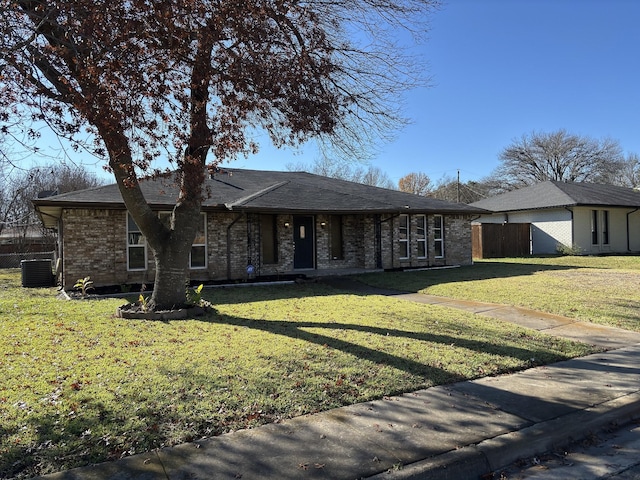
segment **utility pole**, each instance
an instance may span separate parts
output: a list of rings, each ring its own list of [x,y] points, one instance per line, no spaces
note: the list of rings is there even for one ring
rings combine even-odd
[[[460,203],[460,171],[458,168],[457,173],[457,202]]]

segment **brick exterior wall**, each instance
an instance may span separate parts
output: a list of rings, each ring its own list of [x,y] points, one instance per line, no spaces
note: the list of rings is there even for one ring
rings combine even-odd
[[[333,258],[331,254],[331,215],[315,215],[313,233],[315,239],[314,264],[317,270],[326,270],[352,268],[375,269],[381,267],[387,269],[424,267],[443,265],[467,265],[472,263],[471,232],[470,217],[466,215],[444,215],[444,259],[435,258],[433,231],[434,215],[427,215],[427,259],[416,258],[417,247],[416,240],[417,216],[410,215],[410,258],[400,260],[399,215],[345,215],[341,216],[343,258]],[[62,216],[63,286],[69,290],[79,278],[90,276],[96,286],[142,283],[151,284],[154,278],[154,264],[151,251],[147,248],[147,269],[143,271],[127,271],[126,210],[92,209],[65,209]],[[293,216],[286,214],[275,215],[277,263],[271,264],[263,262],[263,246],[261,240],[261,216],[257,214],[208,212],[207,217],[207,268],[190,270],[193,281],[243,280],[250,277],[295,273],[294,263]],[[248,265],[254,266],[253,275],[248,272]]]

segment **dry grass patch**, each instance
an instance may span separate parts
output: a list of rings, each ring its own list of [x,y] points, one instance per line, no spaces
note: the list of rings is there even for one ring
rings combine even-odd
[[[640,332],[640,257],[630,256],[613,256],[609,257],[568,257],[496,259],[476,261],[475,265],[453,269],[363,275],[358,278],[370,284],[384,287],[463,299],[514,305]]]

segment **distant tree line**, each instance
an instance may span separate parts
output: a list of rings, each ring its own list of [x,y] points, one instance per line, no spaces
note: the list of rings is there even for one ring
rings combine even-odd
[[[490,175],[482,179],[463,182],[452,176],[445,176],[435,181],[423,172],[412,172],[400,178],[397,186],[384,171],[377,167],[348,163],[323,157],[310,164],[300,163],[287,165],[288,170],[303,171],[379,187],[388,188],[454,202],[471,203],[501,193],[547,180],[602,183],[640,189],[640,155],[633,153],[624,156],[618,142],[610,139],[599,140],[568,133],[565,129],[549,133],[529,133],[515,140],[501,151],[499,158],[502,163]],[[29,229],[40,228],[40,223],[35,214],[31,201],[43,192],[62,193],[98,186],[105,182],[83,167],[67,163],[59,163],[22,170],[8,160],[7,149],[0,148],[0,179],[4,187],[0,190],[0,234],[9,229],[18,236],[26,236]]]
[[[544,181],[581,182],[609,184],[640,189],[640,156],[634,152],[624,155],[618,141],[606,138],[598,139],[569,133],[564,128],[550,133],[534,132],[524,135],[507,146],[499,154],[500,165],[489,175],[481,179],[463,182],[451,176],[445,176],[435,181],[424,172],[411,172],[399,179],[395,186],[386,173],[375,167],[354,167],[343,162],[324,159],[311,164],[288,165],[289,170],[302,170],[326,176],[387,188],[395,188],[405,192],[455,202],[472,203],[481,199]]]
[[[81,166],[57,163],[50,165],[34,167],[26,170],[20,169],[14,165],[7,162],[0,162],[0,179],[4,187],[0,190],[0,235],[10,233],[13,243],[19,246],[27,243],[28,234],[38,230],[43,235],[42,225],[35,213],[32,201],[40,195],[47,195],[63,193],[98,186],[104,183],[98,177]]]
[[[322,157],[312,163],[307,163],[301,162],[288,164],[286,167],[288,171],[301,171],[338,179],[346,180],[367,185],[385,188],[394,189],[397,188],[387,174],[377,167],[369,166],[365,167],[360,164],[356,165],[339,160],[332,159],[327,157]]]

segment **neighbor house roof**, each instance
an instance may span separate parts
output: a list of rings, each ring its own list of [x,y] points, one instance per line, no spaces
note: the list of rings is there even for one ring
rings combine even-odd
[[[505,212],[525,210],[581,206],[624,207],[633,208],[640,207],[640,192],[629,188],[610,185],[573,182],[546,181],[472,203],[471,206],[481,208],[495,212]]]
[[[460,203],[454,203],[427,197],[301,172],[286,172],[233,169],[223,169],[206,180],[207,193],[203,205],[203,211],[273,212],[306,213],[426,213],[473,214],[486,213],[479,208]],[[54,226],[63,208],[124,208],[122,197],[116,184],[104,186],[32,200],[46,226]],[[155,209],[172,208],[179,193],[172,174],[160,177],[141,181],[142,191],[148,203]]]

